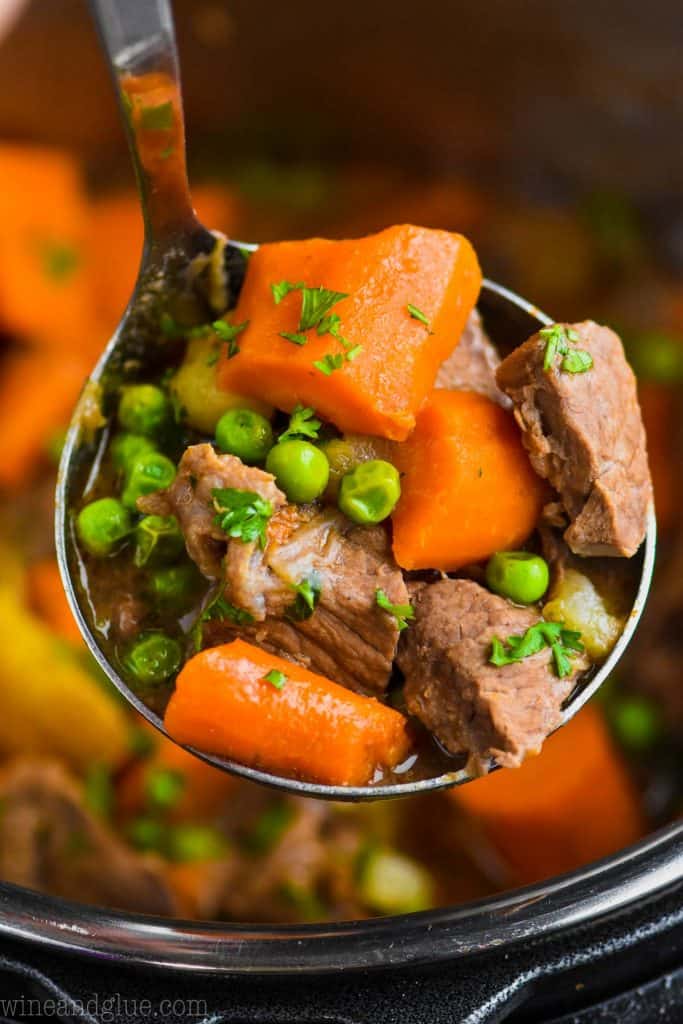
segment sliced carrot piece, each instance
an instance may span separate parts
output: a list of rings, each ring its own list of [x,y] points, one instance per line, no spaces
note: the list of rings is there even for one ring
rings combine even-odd
[[[98,351],[99,340],[91,338],[93,317],[87,265],[86,234],[88,209],[77,162],[66,153],[41,147],[4,144],[0,147],[0,322],[6,331],[36,339],[43,348],[76,351],[87,347],[94,354]]]
[[[28,480],[43,457],[50,435],[67,426],[82,386],[91,368],[91,360],[87,353],[80,356],[70,353],[48,352],[32,349],[10,354],[1,366],[0,378],[0,487],[16,487]]]
[[[29,605],[54,631],[71,643],[80,645],[82,641],[80,631],[67,601],[57,563],[54,558],[47,558],[31,564],[27,572],[27,593]]]
[[[365,785],[371,780],[377,768],[391,768],[406,758],[411,744],[404,716],[373,699],[357,695],[334,682],[238,639],[232,643],[203,651],[187,662],[177,678],[176,689],[165,712],[165,725],[172,739],[273,773],[331,785]],[[273,672],[276,685],[265,677]]]
[[[448,793],[450,798],[473,817],[503,857],[517,884],[527,884],[577,868],[591,861],[611,854],[640,838],[646,829],[637,794],[621,757],[611,739],[599,710],[587,705],[570,723],[548,739],[538,757],[527,759],[519,769],[501,771]]]
[[[464,236],[404,224],[358,240],[333,241],[317,239],[263,245],[251,258],[240,299],[232,318],[234,323],[250,322],[239,338],[240,352],[219,365],[219,381],[224,389],[258,397],[283,410],[291,411],[298,402],[312,407],[343,430],[403,440],[414,427],[416,411],[434,383],[438,367],[452,350],[479,295],[481,274],[474,251]],[[341,319],[337,329],[356,356],[327,375],[313,364],[331,354],[340,357],[345,353],[342,343],[328,332],[320,336],[315,328],[305,331],[306,344],[296,344],[281,337],[281,332],[297,333],[302,305],[301,291],[292,291],[276,305],[270,286],[284,280],[347,294],[330,309]],[[409,304],[426,317],[427,324],[409,313]]]
[[[393,516],[393,547],[398,564],[408,570],[430,568],[452,571],[485,558],[499,550],[516,548],[525,541],[537,523],[546,494],[546,487],[534,472],[522,444],[519,430],[512,415],[488,398],[471,392],[434,390],[418,414],[415,431],[404,444],[396,446],[394,460],[402,474],[402,494]]]

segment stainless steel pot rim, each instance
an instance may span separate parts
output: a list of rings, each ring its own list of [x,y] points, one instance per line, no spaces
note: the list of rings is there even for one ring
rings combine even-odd
[[[128,914],[65,901],[0,882],[0,934],[63,951],[136,966],[215,973],[260,974],[322,973],[434,962],[507,948],[606,917],[659,895],[683,882],[683,824],[674,824],[654,834],[634,846],[576,872],[478,902],[416,914],[334,924],[295,926],[261,926],[173,920]]]

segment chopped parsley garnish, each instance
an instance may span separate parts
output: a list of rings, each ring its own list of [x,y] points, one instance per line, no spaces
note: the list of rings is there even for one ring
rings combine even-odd
[[[213,488],[212,495],[216,515],[213,520],[228,536],[246,543],[258,540],[261,547],[265,547],[266,539],[266,528],[273,511],[272,503],[251,491],[233,488]]]
[[[303,621],[311,617],[319,601],[322,587],[316,573],[309,578],[303,580],[298,584],[291,586],[297,595],[293,603],[287,610],[287,617],[295,621]]]
[[[203,627],[206,622],[218,620],[222,621],[227,620],[237,625],[248,625],[254,622],[253,616],[247,611],[231,604],[223,597],[223,591],[221,587],[216,595],[202,611],[193,625],[191,632],[195,652],[199,652],[202,646],[203,636]]]
[[[428,317],[419,309],[411,303],[407,303],[407,309],[410,315],[413,319],[417,320],[425,326],[431,331],[431,323]]]
[[[279,332],[279,336],[299,346],[303,346],[307,344],[307,338],[305,334],[293,332]]]
[[[76,247],[67,243],[51,242],[45,242],[40,246],[43,268],[46,276],[59,283],[66,281],[78,270],[81,260],[80,254]]]
[[[302,292],[302,305],[297,332],[280,332],[280,336],[298,345],[305,345],[307,340],[302,332],[315,328],[319,337],[329,333],[349,351],[345,353],[327,353],[320,359],[313,362],[314,366],[327,376],[342,367],[345,361],[352,361],[363,349],[359,344],[349,348],[349,343],[341,334],[341,319],[338,314],[328,312],[336,303],[348,297],[348,293],[338,292],[321,287],[309,287],[301,282],[296,283],[281,281],[270,285],[275,304],[279,304],[286,295],[295,290]]]
[[[270,286],[276,306],[286,295],[295,290],[302,291],[302,307],[298,327],[298,331],[305,331],[319,326],[330,310],[336,303],[348,297],[347,293],[336,292],[322,287],[309,287],[301,282],[293,283],[286,281],[281,281]],[[327,327],[321,333],[334,333]],[[334,322],[337,329],[340,321],[338,316]]]
[[[291,415],[288,427],[278,438],[278,443],[294,439],[308,439],[314,441],[318,439],[318,435],[321,425],[321,421],[315,417],[315,411],[313,408],[297,405]]]
[[[212,322],[211,326],[222,343],[226,343],[226,352],[228,360],[233,357],[239,352],[239,347],[236,340],[249,324],[249,319],[237,325],[233,325],[222,319],[220,319]]]
[[[344,353],[327,353],[322,359],[314,361],[313,365],[325,375],[329,376],[335,371],[339,369],[343,366],[345,359]]]
[[[545,372],[549,372],[555,364],[557,357],[562,356],[560,366],[561,370],[573,374],[586,372],[593,367],[593,358],[587,351],[570,346],[580,341],[580,337],[574,329],[555,324],[540,331],[540,336],[546,343],[543,367]]]
[[[173,106],[171,101],[154,106],[143,107],[140,112],[140,125],[143,130],[158,131],[169,131],[173,125]]]
[[[302,292],[302,309],[298,329],[304,331],[318,326],[334,304],[348,297],[348,294],[329,290],[322,287],[315,288],[303,287]]]
[[[159,157],[163,160],[166,160],[172,156],[175,151],[175,146],[169,145],[162,150]]]
[[[302,290],[305,286],[303,282],[293,283],[286,281],[282,281],[277,283],[271,284],[271,289],[275,304],[279,305],[286,295],[295,290]]]
[[[281,671],[276,669],[272,669],[262,677],[263,679],[271,684],[275,689],[279,690],[283,689],[288,677]]]
[[[328,333],[342,342],[345,342],[340,333],[341,319],[338,314],[333,313],[325,316],[321,319],[317,326],[317,333],[320,337]]]
[[[528,629],[522,636],[509,636],[505,642],[497,637],[493,637],[490,663],[499,667],[519,662],[547,648],[551,649],[556,673],[561,679],[570,675],[572,670],[571,660],[576,654],[585,651],[580,632],[566,629],[562,623],[541,621]]]
[[[377,605],[395,618],[399,632],[407,628],[410,621],[414,619],[414,610],[411,604],[397,605],[391,602],[385,592],[381,589],[377,589],[375,595]]]

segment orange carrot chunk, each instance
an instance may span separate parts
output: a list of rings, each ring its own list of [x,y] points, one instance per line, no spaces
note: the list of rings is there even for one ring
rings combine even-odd
[[[164,724],[170,736],[178,742],[229,758],[243,764],[284,776],[293,776],[317,783],[343,786],[368,784],[378,768],[391,768],[407,758],[411,745],[405,717],[371,698],[360,696],[323,677],[238,639],[229,644],[205,650],[188,661],[178,676],[175,691],[166,710]]]
[[[419,412],[415,430],[406,443],[395,448],[395,461],[402,475],[402,494],[393,516],[393,551],[400,566],[408,570],[430,568],[451,571],[486,558],[498,550],[513,549],[525,541],[537,523],[546,494],[545,486],[531,467],[513,416],[488,398],[471,392],[435,390]]]
[[[82,645],[81,633],[69,606],[64,589],[56,560],[52,556],[30,564],[27,575],[28,602],[33,610],[64,639],[75,645]]]
[[[0,368],[0,478],[0,489],[20,486],[28,480],[45,455],[47,442],[52,434],[67,426],[78,396],[92,364],[87,352],[81,356],[53,351],[27,350],[10,354]]]
[[[641,837],[646,828],[638,797],[622,758],[612,742],[599,710],[587,704],[573,720],[547,740],[539,756],[527,759],[518,770],[497,772],[469,785],[452,790],[449,797],[476,820],[503,858],[511,873],[511,884],[526,884],[575,869],[589,862],[613,853]]]
[[[251,258],[240,299],[232,317],[234,324],[250,321],[239,340],[239,353],[223,360],[218,369],[221,388],[258,397],[283,410],[291,411],[298,402],[311,407],[345,431],[376,435],[403,441],[414,427],[416,411],[434,383],[438,367],[455,345],[480,292],[481,274],[474,251],[468,241],[459,234],[404,225],[358,240],[335,241],[316,239],[263,245]],[[276,303],[271,287],[282,282],[333,291],[348,297],[338,299],[329,309],[338,322],[305,329],[301,321],[304,297],[300,288],[290,291]],[[324,362],[328,355],[336,363],[327,374],[314,364]],[[299,337],[289,341],[282,334]]]
[[[41,147],[2,144],[0,151],[0,323],[6,331],[27,336],[39,342],[42,348],[61,351],[80,351],[89,346],[94,357],[103,339],[90,339],[93,331],[85,241],[87,221],[87,204],[77,163],[73,157],[59,151]]]

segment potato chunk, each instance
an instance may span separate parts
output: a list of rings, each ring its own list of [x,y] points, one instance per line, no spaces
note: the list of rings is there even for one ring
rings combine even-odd
[[[568,629],[580,631],[588,655],[593,659],[604,659],[611,651],[624,627],[624,618],[614,614],[609,610],[608,603],[590,578],[574,569],[569,568],[554,589],[550,600],[543,609],[544,619],[563,622]]]

